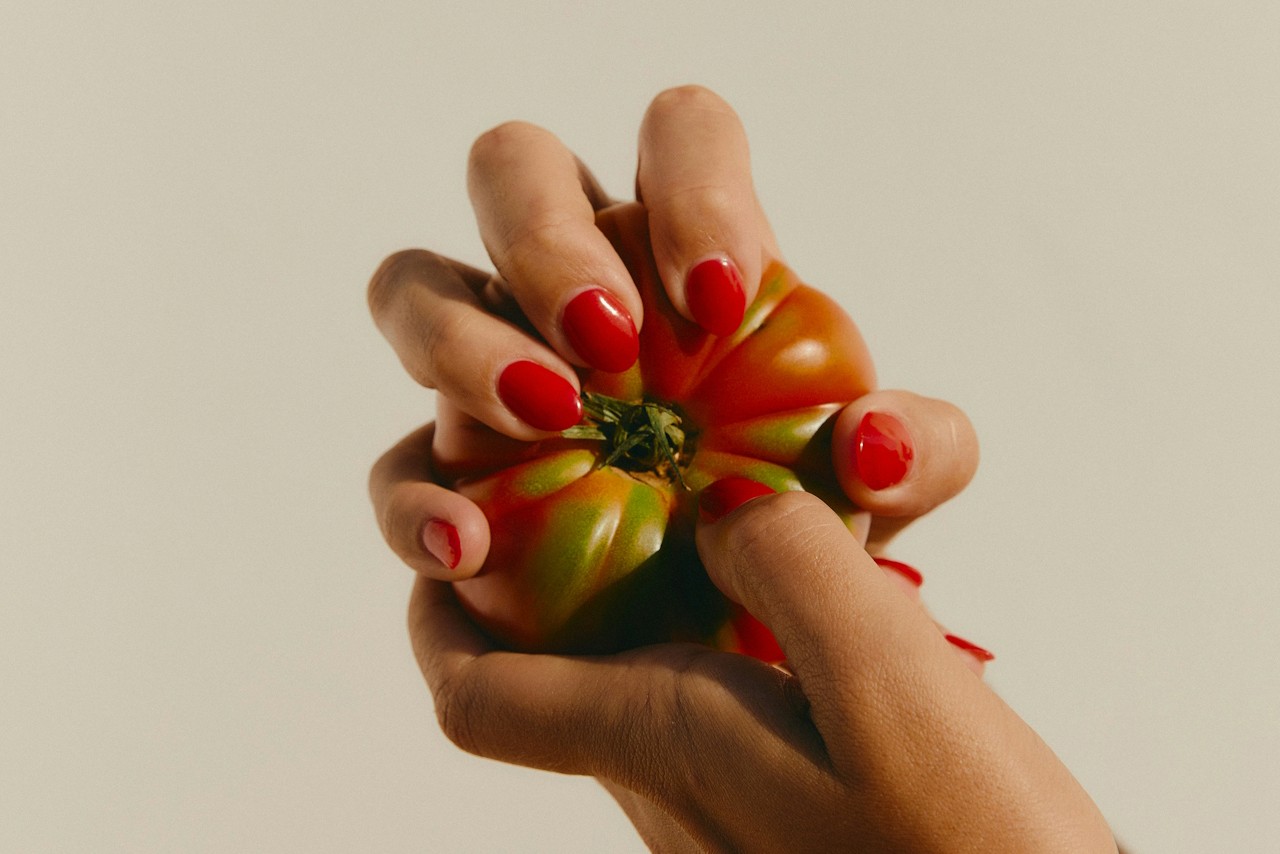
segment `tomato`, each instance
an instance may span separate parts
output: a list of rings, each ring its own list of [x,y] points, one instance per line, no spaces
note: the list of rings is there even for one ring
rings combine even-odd
[[[777,263],[765,270],[759,294],[734,335],[714,337],[677,314],[667,299],[651,256],[644,209],[633,203],[602,211],[599,221],[633,276],[645,305],[639,360],[624,374],[581,373],[585,404],[599,415],[630,418],[650,440],[656,432],[684,445],[668,454],[648,443],[623,453],[581,435],[619,436],[615,425],[607,422],[535,443],[519,443],[472,422],[442,445],[437,431],[435,468],[449,486],[479,504],[491,526],[491,548],[480,574],[454,585],[460,601],[476,622],[507,647],[526,651],[609,652],[665,640],[692,640],[777,661],[782,656],[767,629],[720,595],[703,571],[693,543],[698,491],[723,476],[742,475],[781,491],[803,489],[819,495],[852,527],[867,522],[842,492],[831,469],[830,428],[841,407],[875,387],[871,358],[852,320],[830,298],[800,283],[791,271]],[[619,415],[620,405],[611,401],[657,404]]]

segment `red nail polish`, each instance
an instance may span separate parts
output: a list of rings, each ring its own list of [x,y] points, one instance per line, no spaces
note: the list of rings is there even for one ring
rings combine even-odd
[[[503,371],[498,380],[497,389],[500,399],[515,416],[535,429],[558,432],[576,424],[582,417],[581,400],[571,384],[551,370],[535,362],[522,360],[511,363]]]
[[[421,538],[424,548],[434,557],[451,570],[456,569],[460,561],[461,555],[460,538],[457,528],[449,522],[438,519],[429,519],[423,527]]]
[[[737,476],[730,476],[716,481],[702,490],[699,499],[699,518],[705,523],[714,523],[750,500],[768,495],[775,494],[775,490],[754,480]]]
[[[944,636],[948,642],[961,649],[968,652],[981,661],[986,662],[993,660],[995,655],[984,648],[956,635],[948,634]]]
[[[699,263],[690,270],[685,283],[687,304],[695,322],[714,335],[728,335],[736,331],[741,324],[745,313],[745,293],[741,276],[735,265],[728,258],[710,258]]]
[[[885,413],[869,412],[862,419],[855,432],[853,461],[856,475],[869,489],[877,491],[890,487],[900,482],[909,471],[914,454],[910,435],[898,419]]]
[[[633,365],[639,353],[639,339],[632,317],[613,295],[601,288],[594,288],[578,295],[567,304],[563,313],[562,326],[567,339],[579,356],[593,368],[607,372],[623,372]]]
[[[738,651],[744,654],[771,664],[783,662],[787,658],[770,629],[744,609],[739,606],[734,609],[731,622],[738,644]]]
[[[914,587],[920,587],[923,582],[923,576],[918,570],[902,562],[887,558],[881,557],[875,557],[874,561],[880,566],[894,571],[906,578]]]

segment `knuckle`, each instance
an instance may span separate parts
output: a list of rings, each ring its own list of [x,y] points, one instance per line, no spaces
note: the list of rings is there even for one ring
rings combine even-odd
[[[579,242],[575,218],[569,211],[554,212],[532,212],[518,222],[513,222],[501,239],[501,246],[496,263],[508,281],[521,281],[529,279],[531,272],[544,270],[552,258],[562,267]]]
[[[397,458],[397,446],[389,449],[379,456],[370,469],[367,481],[367,489],[371,499],[376,505],[378,501],[384,485],[390,481],[390,474],[394,470]]]
[[[744,187],[727,181],[708,182],[669,187],[665,193],[651,194],[650,203],[660,209],[660,214],[665,220],[683,223],[702,223],[702,230],[707,230],[715,224],[730,222],[739,216],[744,207]]]
[[[614,747],[603,745],[595,753],[605,755],[615,752],[617,745],[625,745],[623,757],[600,771],[618,778],[618,782],[662,800],[670,799],[682,786],[679,757],[690,755],[690,748],[697,742],[698,709],[693,707],[685,693],[686,673],[706,651],[697,647],[674,644],[662,651],[663,666],[643,669],[643,678],[635,678],[636,673],[628,673],[626,686],[610,694],[615,699],[600,710],[605,724],[600,730],[601,737],[609,740]]]
[[[786,491],[764,499],[751,502],[733,519],[726,536],[727,553],[732,557],[733,583],[745,602],[757,599],[764,594],[763,586],[767,584],[769,574],[758,570],[762,566],[812,564],[821,548],[819,543],[829,511],[818,497],[804,491]]]
[[[366,294],[368,305],[373,316],[377,320],[385,316],[394,298],[410,275],[409,271],[418,267],[429,253],[420,249],[407,249],[393,253],[382,261],[370,279]]]
[[[400,463],[398,448],[392,448],[383,454],[371,467],[368,479],[368,490],[379,528],[387,542],[391,543],[391,522],[394,517],[395,490],[388,485],[393,482],[394,474]]]
[[[420,562],[423,550],[418,535],[417,508],[411,498],[413,485],[402,482],[391,488],[378,514],[378,523],[386,542],[401,559],[411,567],[416,569]]]
[[[478,321],[477,316],[471,312],[451,310],[444,310],[434,313],[418,332],[422,358],[414,361],[416,366],[410,369],[416,380],[427,388],[435,388],[450,384],[450,376],[457,378],[456,370],[465,370],[470,360],[458,358],[460,354],[476,351],[476,342],[485,339],[475,327]]]
[[[474,688],[472,681],[464,677],[465,671],[460,669],[441,680],[432,688],[437,720],[443,734],[456,746],[466,752],[476,755],[484,755],[477,734],[476,720],[481,711],[478,701],[479,694]]]

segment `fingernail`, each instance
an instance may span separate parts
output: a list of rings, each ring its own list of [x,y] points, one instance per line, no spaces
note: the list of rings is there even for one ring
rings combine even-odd
[[[923,576],[918,570],[902,562],[887,558],[881,557],[875,557],[874,560],[878,565],[896,572],[907,579],[912,585],[918,588],[923,584]]]
[[[728,258],[718,257],[702,261],[691,269],[685,283],[687,304],[695,321],[710,333],[721,336],[733,333],[741,324],[745,311],[745,293],[741,276],[735,265]]]
[[[559,432],[576,424],[582,417],[581,400],[571,384],[551,370],[535,362],[524,360],[511,363],[501,373],[497,386],[498,395],[506,407],[518,418],[535,429]]]
[[[909,471],[914,454],[911,438],[903,424],[896,418],[886,413],[868,412],[862,419],[855,433],[853,458],[856,476],[871,490],[878,491],[899,483]]]
[[[429,519],[424,526],[421,535],[422,545],[430,554],[451,570],[456,569],[460,561],[461,556],[460,539],[457,528],[449,522],[438,519]]]
[[[944,638],[951,644],[969,653],[982,662],[988,662],[995,658],[994,654],[984,648],[956,635],[948,634]]]
[[[613,295],[601,288],[594,288],[578,295],[567,304],[563,313],[562,326],[567,339],[579,356],[593,368],[607,372],[623,372],[633,365],[638,355],[639,339],[632,317]]]
[[[756,481],[744,477],[730,476],[716,481],[702,490],[699,499],[699,517],[705,523],[714,523],[750,500],[768,495],[775,494],[775,490]]]

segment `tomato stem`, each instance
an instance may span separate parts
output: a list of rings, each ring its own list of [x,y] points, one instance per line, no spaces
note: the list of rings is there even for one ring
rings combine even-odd
[[[591,392],[584,392],[582,396],[584,412],[588,420],[561,433],[565,438],[603,441],[607,450],[600,462],[600,466],[613,466],[629,471],[641,471],[662,474],[688,490],[680,469],[680,461],[686,438],[681,417],[669,406],[652,401],[630,402]]]

